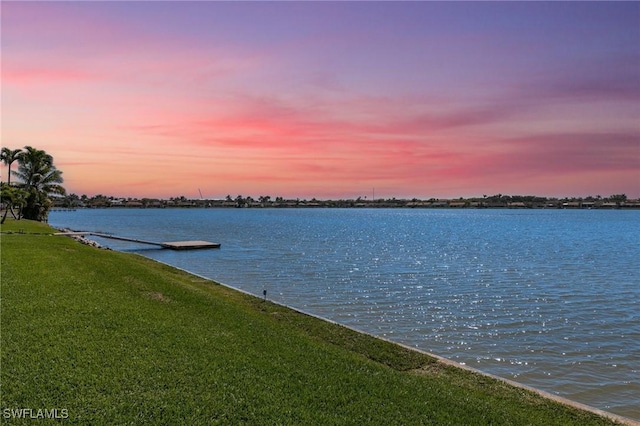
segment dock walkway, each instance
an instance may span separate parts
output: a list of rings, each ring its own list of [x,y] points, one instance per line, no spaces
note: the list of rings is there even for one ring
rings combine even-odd
[[[103,238],[125,241],[151,245],[153,245],[174,250],[186,250],[197,249],[216,248],[220,248],[221,244],[205,241],[198,240],[165,242],[155,242],[132,238],[117,236],[109,234],[90,232],[60,232],[53,235],[72,236],[95,236]]]

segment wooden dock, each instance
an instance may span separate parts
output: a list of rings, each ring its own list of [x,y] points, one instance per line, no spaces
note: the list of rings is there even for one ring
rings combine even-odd
[[[162,247],[167,248],[174,250],[189,250],[193,249],[216,248],[220,248],[221,244],[198,240],[194,240],[192,241],[185,241],[167,242],[161,243]]]
[[[162,242],[155,242],[119,236],[109,234],[90,232],[60,232],[53,235],[74,236],[97,236],[97,237],[144,244],[153,245],[174,250],[188,250],[197,249],[220,248],[221,244],[198,240],[186,241]]]

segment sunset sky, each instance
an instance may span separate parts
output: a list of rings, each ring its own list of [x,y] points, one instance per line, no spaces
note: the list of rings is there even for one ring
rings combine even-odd
[[[640,198],[640,2],[34,2],[1,2],[2,90],[2,145],[15,149],[30,145],[50,152],[63,175],[68,193],[167,198],[176,196],[222,198],[228,194],[293,198],[370,198],[375,187],[376,198],[446,198],[501,194],[556,196],[606,195],[621,193]]]

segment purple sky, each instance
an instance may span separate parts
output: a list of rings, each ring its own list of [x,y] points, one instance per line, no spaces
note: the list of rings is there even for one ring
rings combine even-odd
[[[199,187],[207,198],[239,194],[311,198],[347,198],[369,195],[374,187],[378,197],[454,197],[501,193],[553,196],[609,195],[617,192],[640,198],[640,3],[632,2],[10,2],[2,1],[2,146],[17,148],[31,144],[52,154],[70,192],[127,196],[197,196]]]

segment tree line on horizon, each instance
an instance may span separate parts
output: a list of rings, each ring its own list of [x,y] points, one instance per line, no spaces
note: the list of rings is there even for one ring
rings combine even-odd
[[[238,195],[234,197],[230,195],[220,199],[188,198],[183,195],[166,199],[148,198],[117,197],[100,194],[90,197],[85,194],[79,195],[73,193],[56,199],[56,206],[64,208],[93,207],[236,207],[347,207],[419,207],[430,203],[435,207],[450,206],[459,207],[463,205],[482,207],[517,206],[544,206],[552,204],[560,205],[564,203],[590,203],[597,204],[610,203],[623,204],[628,200],[626,194],[614,194],[607,197],[599,196],[552,198],[529,195],[506,195],[500,194],[478,197],[444,200],[433,198],[423,200],[416,198],[409,199],[383,198],[372,200],[361,197],[349,199],[319,200],[315,198],[309,200],[300,198],[286,199],[280,196],[273,198],[267,195],[257,197]]]
[[[67,191],[61,184],[63,183],[62,172],[55,167],[53,157],[44,151],[30,146],[26,146],[22,149],[11,149],[7,147],[3,147],[0,152],[0,159],[8,168],[7,182],[1,182],[0,201],[4,210],[0,223],[4,223],[9,213],[16,219],[26,219],[40,221],[46,221],[49,211],[53,204],[52,195],[65,196]],[[17,170],[12,170],[13,162],[18,164]],[[12,177],[18,180],[12,182]]]

